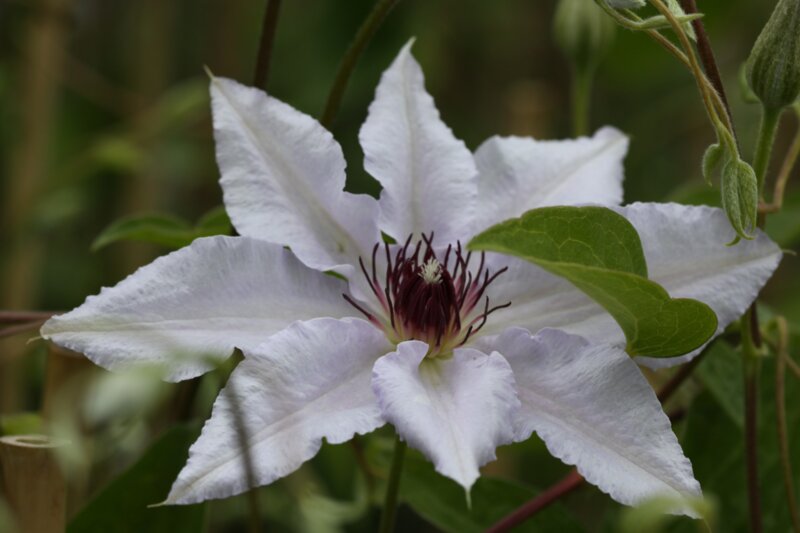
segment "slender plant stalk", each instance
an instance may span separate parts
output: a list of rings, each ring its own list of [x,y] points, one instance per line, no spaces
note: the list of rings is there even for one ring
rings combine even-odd
[[[718,109],[714,102],[714,91],[707,86],[703,81],[706,77],[698,61],[689,38],[684,30],[682,25],[668,7],[660,0],[649,0],[653,5],[669,22],[676,34],[686,56],[700,92],[708,115],[717,130],[725,128],[732,132],[732,127],[726,127],[725,123],[729,118],[725,110],[720,117]]]
[[[775,397],[778,442],[785,490],[792,526],[795,533],[800,533],[800,514],[794,489],[793,476],[789,447],[786,414],[785,391],[785,375],[786,361],[790,359],[788,347],[789,337],[788,325],[783,317],[778,317],[777,321],[778,329],[778,340],[776,352]]]
[[[754,301],[742,320],[743,369],[745,386],[745,443],[747,466],[748,501],[752,533],[759,533],[763,530],[759,489],[757,445],[758,385],[761,341],[756,303]],[[763,186],[778,117],[766,112],[763,119],[755,156],[755,168],[760,190]],[[703,85],[700,81],[700,74],[689,40],[674,17],[660,0],[650,0],[658,10],[669,19],[679,38],[688,57],[693,63],[693,71],[702,90]],[[711,80],[720,98],[724,101],[724,89],[720,76],[712,74],[719,71],[704,32],[707,48],[706,53],[701,52],[707,73],[711,73]],[[726,105],[725,112],[730,124],[729,132],[736,138],[729,110]],[[763,227],[764,219],[759,217],[759,226]],[[704,100],[708,97],[704,93]]]
[[[753,305],[742,319],[742,338],[745,421],[745,452],[747,479],[748,503],[751,533],[761,533],[763,529],[760,495],[758,460],[758,404],[760,365],[759,345],[754,338],[758,329],[758,322],[754,314],[755,310]]]
[[[794,361],[791,357],[787,355],[785,362],[789,368],[795,375],[796,379],[800,379],[800,365]]]
[[[762,343],[757,312],[757,302],[754,301],[742,319],[742,342],[745,418],[745,448],[749,515],[751,531],[755,533],[763,532],[758,461],[758,401]],[[760,195],[762,195],[773,142],[777,128],[780,112],[764,108],[754,155],[754,170],[757,177]],[[761,214],[758,221],[758,226],[763,228],[766,219]]]
[[[247,429],[239,400],[237,396],[233,380],[229,379],[227,384],[228,396],[232,409],[233,419],[242,456],[242,465],[245,472],[248,489],[247,498],[250,515],[250,532],[255,533],[262,531],[262,525],[253,460],[250,449]],[[268,0],[263,26],[254,78],[256,86],[265,87],[269,74],[272,45],[276,29],[280,0]]]
[[[763,190],[766,176],[770,160],[771,153],[776,134],[780,116],[780,110],[776,110],[763,108],[760,126],[753,161],[753,168],[756,174],[758,181],[759,194],[763,197]]]
[[[577,137],[587,135],[589,129],[590,113],[591,90],[593,79],[593,68],[579,67],[573,68],[571,93],[572,97],[572,116],[573,136]]]
[[[326,128],[331,127],[338,113],[344,93],[351,75],[354,70],[359,58],[393,7],[397,4],[399,0],[378,0],[369,14],[360,27],[340,63],[319,122]],[[368,488],[374,487],[374,476],[364,456],[358,435],[354,435],[350,442],[358,466],[365,478]]]
[[[267,0],[260,41],[254,77],[254,86],[261,88],[266,90],[269,78],[271,59],[281,1],[282,0]]]
[[[399,0],[378,0],[372,10],[359,29],[340,63],[337,73],[320,120],[321,124],[327,128],[331,127],[340,107],[343,95],[351,75],[357,63],[360,56],[393,7],[397,4]]]
[[[761,213],[772,213],[780,211],[783,205],[785,190],[793,169],[800,153],[800,126],[796,132],[791,145],[784,159],[775,182],[771,203],[761,206]]]
[[[244,417],[234,384],[233,380],[229,378],[226,387],[226,391],[222,391],[227,397],[232,408],[233,420],[238,442],[242,456],[242,466],[245,471],[246,481],[248,488],[247,497],[250,516],[250,529],[251,533],[258,533],[262,531],[260,509],[257,491],[257,483],[249,440],[248,430],[244,421]]]
[[[0,323],[5,323],[24,322],[36,320],[45,320],[58,313],[59,312],[41,311],[10,311],[0,311]]]
[[[715,89],[719,95],[726,113],[730,119],[732,116],[719,69],[702,19],[695,19],[691,23],[697,37],[697,49],[706,74],[711,84]],[[698,9],[695,0],[680,0],[681,5],[686,14],[693,14],[698,13]]]
[[[576,470],[572,470],[567,476],[518,508],[514,511],[487,529],[485,533],[502,533],[508,531],[517,526],[547,507],[562,497],[574,491],[583,484],[584,479]]]
[[[667,402],[678,389],[691,375],[700,363],[710,351],[706,349],[688,363],[683,366],[658,390],[657,397],[662,404]]]
[[[721,119],[721,123],[729,131],[734,132],[732,121],[724,95],[724,90],[719,79],[712,81],[703,73],[696,70],[693,63],[685,53],[657,30],[653,29],[643,30],[668,52],[684,64],[697,79],[702,95],[704,91],[711,99],[713,106],[712,110],[707,108],[710,119],[715,128],[719,128]],[[631,10],[623,10],[619,11],[601,2],[597,4],[610,16],[624,27],[641,31],[638,25],[645,21]],[[711,71],[705,63],[709,61],[715,65],[713,52],[703,56],[704,66]],[[683,32],[683,28],[679,26],[678,31]],[[703,36],[705,32],[701,25]],[[699,79],[698,74],[702,75]]]
[[[44,324],[45,320],[37,320],[24,323],[18,324],[0,329],[0,338],[10,337],[22,333],[36,330]]]
[[[350,441],[350,445],[354,455],[357,465],[364,477],[368,493],[371,494],[375,487],[375,477],[364,452],[364,447],[359,435],[354,435]]]
[[[379,533],[391,533],[394,531],[400,483],[402,475],[405,452],[408,445],[397,436],[395,444],[394,452],[387,489],[384,502],[384,506],[380,522]]]

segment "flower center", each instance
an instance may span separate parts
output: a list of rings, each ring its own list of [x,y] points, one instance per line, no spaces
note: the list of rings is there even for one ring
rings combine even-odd
[[[492,312],[509,306],[510,302],[492,308],[485,290],[507,267],[492,274],[485,267],[485,256],[482,252],[477,270],[470,270],[471,252],[464,255],[460,242],[448,246],[441,261],[436,257],[432,235],[423,237],[415,246],[411,247],[412,235],[393,253],[389,244],[383,244],[387,258],[385,275],[380,280],[377,273],[377,254],[382,244],[376,244],[373,249],[370,273],[361,257],[359,262],[364,275],[383,310],[381,314],[373,313],[345,294],[344,298],[376,325],[384,330],[389,338],[396,342],[413,339],[424,341],[430,346],[429,357],[450,353],[452,349],[463,344],[483,327]]]

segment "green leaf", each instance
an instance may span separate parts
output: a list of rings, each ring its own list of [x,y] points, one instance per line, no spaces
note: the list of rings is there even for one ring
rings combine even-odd
[[[695,476],[702,486],[704,495],[715,499],[718,505],[718,523],[715,532],[750,531],[747,504],[746,462],[743,431],[727,414],[727,409],[713,391],[707,390],[697,396],[688,410],[681,444],[686,455],[691,461]],[[777,441],[775,395],[775,369],[774,358],[764,358],[762,362],[761,374],[759,378],[758,451],[761,502],[764,531],[790,531],[789,512],[785,494]],[[796,450],[796,443],[800,442],[800,408],[800,383],[787,373],[786,380],[787,429],[791,453]],[[697,531],[696,525],[688,524],[681,528],[669,531],[692,533]],[[800,468],[795,460],[793,466],[795,480],[800,479]],[[710,353],[705,357],[710,358],[716,354]]]
[[[710,187],[712,184],[712,177],[715,170],[719,167],[723,157],[725,155],[725,149],[718,143],[709,145],[703,155],[702,164],[702,173],[704,178]]]
[[[664,288],[647,278],[647,268],[640,240],[634,227],[622,216],[609,209],[600,207],[547,207],[529,211],[519,218],[506,221],[490,228],[474,238],[469,244],[469,249],[492,251],[516,256],[534,263],[555,275],[565,278],[607,310],[620,325],[627,339],[627,352],[633,356],[669,357],[687,353],[703,345],[716,332],[717,322],[716,315],[705,303],[689,299],[672,299]]]
[[[182,219],[170,215],[160,214],[148,214],[144,215],[136,215],[119,219],[106,228],[94,241],[91,248],[94,252],[117,241],[130,240],[148,242],[172,248],[179,248],[191,242],[194,236],[194,232],[191,226]]]
[[[716,400],[723,410],[740,429],[744,427],[744,420],[742,399],[744,393],[741,372],[741,355],[734,350],[728,343],[722,340],[717,340],[709,349],[709,353],[705,355],[696,372],[701,381]]]
[[[195,227],[198,234],[207,235],[214,235],[230,233],[232,226],[231,222],[225,210],[224,206],[220,205],[206,212],[198,221]]]
[[[97,496],[72,520],[67,529],[67,533],[104,533],[112,531],[116,533],[137,533],[141,532],[156,533],[192,533],[203,530],[203,525],[205,505],[147,507],[164,499],[171,485],[186,461],[189,445],[200,435],[196,426],[178,426],[170,430],[153,445],[137,463],[117,478]]]
[[[679,0],[667,0],[666,3],[668,8],[677,19],[683,21],[688,17],[685,12],[678,1]],[[682,26],[687,35],[693,40],[696,41],[697,39],[696,34],[692,25],[691,22],[684,22]]]
[[[223,207],[219,206],[204,214],[194,227],[184,220],[174,216],[165,214],[153,214],[135,215],[117,220],[109,226],[97,237],[92,245],[92,250],[96,251],[118,241],[129,240],[153,243],[173,249],[177,249],[187,245],[197,238],[230,233],[231,229],[231,223]]]
[[[413,451],[406,459],[401,486],[401,497],[421,516],[443,531],[455,533],[481,532],[536,495],[534,490],[512,482],[490,477],[480,477],[471,490],[471,508],[467,508],[463,487],[449,479],[436,473],[430,463]],[[556,503],[536,515],[535,519],[523,523],[513,530],[520,532],[536,532],[557,531],[561,532],[582,531],[581,527],[560,504]]]

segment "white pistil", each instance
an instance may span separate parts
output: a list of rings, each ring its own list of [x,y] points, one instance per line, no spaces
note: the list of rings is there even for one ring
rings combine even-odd
[[[431,284],[440,283],[442,276],[440,263],[434,257],[425,262],[421,269],[420,275],[426,283]]]

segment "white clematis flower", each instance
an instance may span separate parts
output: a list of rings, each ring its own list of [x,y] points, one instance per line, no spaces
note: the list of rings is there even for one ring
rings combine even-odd
[[[316,120],[261,92],[226,79],[212,79],[213,118],[225,205],[241,237],[207,237],[156,261],[72,311],[46,322],[41,335],[112,370],[143,364],[163,364],[171,381],[198,376],[239,347],[246,357],[234,371],[168,497],[166,503],[188,503],[229,496],[248,489],[233,414],[232,393],[243,414],[256,482],[266,484],[290,473],[317,453],[323,439],[337,444],[391,422],[403,439],[426,455],[440,472],[469,489],[498,446],[539,434],[552,453],[622,504],[635,504],[658,494],[696,496],[701,490],[655,395],[632,359],[625,354],[623,332],[604,310],[567,282],[521,260],[490,253],[470,256],[460,246],[487,226],[540,206],[583,203],[620,204],[627,138],[615,129],[603,128],[592,137],[561,141],[492,137],[472,155],[441,120],[408,44],[384,74],[360,135],[367,170],[384,186],[379,200],[344,192],[345,163],[340,146]],[[635,204],[617,208],[639,231],[652,278],[676,297],[698,298],[712,307],[719,319],[719,332],[746,309],[781,260],[779,248],[760,232],[754,240],[727,247],[733,233],[720,209],[669,204]],[[400,244],[383,245],[381,230]],[[658,366],[686,358],[652,360]]]

